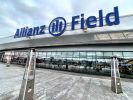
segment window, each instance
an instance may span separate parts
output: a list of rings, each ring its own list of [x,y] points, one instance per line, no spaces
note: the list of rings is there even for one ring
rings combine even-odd
[[[98,60],[103,59],[103,52],[96,52],[96,59]]]
[[[80,52],[80,60],[86,60],[87,58],[87,52]]]
[[[104,58],[106,59],[110,59],[113,55],[113,53],[111,52],[104,52]]]
[[[73,52],[73,60],[79,60],[79,52]]]
[[[51,52],[47,52],[47,58],[50,58],[51,56]]]
[[[61,52],[62,59],[66,59],[67,52]]]
[[[95,52],[87,52],[87,60],[90,61],[94,60],[95,58]]]
[[[133,52],[123,52],[124,58],[133,58]]]
[[[72,59],[73,57],[73,52],[67,52],[67,59]]]
[[[122,52],[113,52],[113,56],[120,57],[118,58],[123,58],[123,56]]]

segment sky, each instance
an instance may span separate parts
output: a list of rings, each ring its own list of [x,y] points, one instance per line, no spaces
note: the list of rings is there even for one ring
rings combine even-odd
[[[15,34],[17,28],[26,27],[26,26],[31,27],[39,26],[43,25],[47,25],[48,26],[52,19],[53,19],[56,17],[63,17],[68,21],[66,22],[71,22],[71,17],[77,15],[81,15],[79,14],[84,13],[85,15],[85,17],[94,16],[98,16],[98,11],[102,9],[104,12],[105,13],[111,12],[115,6],[118,6],[119,8],[119,12],[120,16],[124,15],[133,14],[133,0],[0,0],[0,37],[5,37],[10,36]]]

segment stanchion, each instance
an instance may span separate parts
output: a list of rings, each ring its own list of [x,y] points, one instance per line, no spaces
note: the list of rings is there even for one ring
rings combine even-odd
[[[18,100],[33,100],[34,98],[34,87],[35,77],[35,73],[36,59],[35,49],[30,49],[30,50],[27,60],[25,68],[25,70],[22,82],[20,91]]]
[[[122,90],[120,78],[119,68],[118,65],[119,67],[119,62],[117,57],[112,57],[111,66],[111,90],[117,94],[122,93]]]

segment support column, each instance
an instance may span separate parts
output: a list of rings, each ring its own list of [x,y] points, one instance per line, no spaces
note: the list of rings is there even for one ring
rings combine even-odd
[[[11,55],[12,57],[11,51],[6,51],[5,53],[6,65],[8,68],[10,66],[11,60]]]
[[[18,100],[34,100],[34,87],[35,77],[35,73],[36,59],[35,49],[30,49],[27,60],[25,68],[25,70],[21,86],[21,90],[20,91]]]
[[[4,51],[1,56],[1,57],[0,61],[3,62],[4,57],[5,53]]]
[[[122,93],[121,81],[120,79],[119,66],[118,68],[119,62],[117,57],[112,57],[111,66],[111,90],[117,94]]]

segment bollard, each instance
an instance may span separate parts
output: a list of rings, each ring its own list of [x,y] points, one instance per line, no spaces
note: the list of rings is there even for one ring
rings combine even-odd
[[[111,90],[117,94],[122,93],[122,90],[120,78],[119,68],[118,65],[119,65],[118,58],[116,57],[112,57],[111,66]]]
[[[25,68],[25,70],[22,82],[20,91],[19,95],[18,100],[33,100],[34,98],[34,87],[35,77],[35,73],[36,59],[35,49],[30,49],[30,50],[27,60]]]

